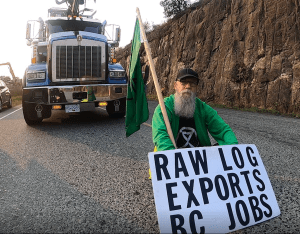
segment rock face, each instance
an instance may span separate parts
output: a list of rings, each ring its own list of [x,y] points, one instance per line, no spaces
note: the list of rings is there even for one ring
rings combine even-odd
[[[199,73],[201,80],[198,86],[198,96],[202,101],[241,107],[255,107],[269,109],[275,109],[283,113],[291,113],[300,114],[300,0],[202,0],[198,6],[190,9],[147,34],[148,39],[151,49],[157,75],[165,96],[174,92],[174,81],[179,69],[186,67],[192,68]],[[117,51],[117,60],[128,69],[131,45],[128,45],[124,48]],[[141,58],[143,70],[149,65],[144,48],[141,48]],[[150,74],[147,90],[148,94],[155,94],[154,85]]]

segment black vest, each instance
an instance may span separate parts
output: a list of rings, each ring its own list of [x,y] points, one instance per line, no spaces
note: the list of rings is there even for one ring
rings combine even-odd
[[[179,124],[179,129],[176,141],[176,144],[178,148],[188,148],[201,147],[200,142],[197,135],[194,118],[188,118],[180,117]]]

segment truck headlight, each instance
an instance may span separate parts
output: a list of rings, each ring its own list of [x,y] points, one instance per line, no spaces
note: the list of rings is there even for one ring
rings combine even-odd
[[[39,72],[41,73],[37,73],[37,79],[45,79],[46,77],[45,72]]]
[[[111,71],[110,73],[109,71],[109,76],[113,78],[120,78],[125,77],[125,71]]]
[[[35,79],[39,80],[43,80],[47,77],[46,76],[45,72],[39,72],[37,73],[27,73],[27,79],[30,80],[35,80]]]
[[[36,73],[27,73],[27,79],[36,79],[37,75]]]

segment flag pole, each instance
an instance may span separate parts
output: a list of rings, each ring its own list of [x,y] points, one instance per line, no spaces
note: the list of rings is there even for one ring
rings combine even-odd
[[[170,124],[163,98],[161,91],[160,84],[159,86],[157,75],[155,69],[153,60],[151,54],[150,48],[147,40],[146,35],[142,21],[140,14],[139,8],[136,9],[139,21],[140,27],[142,34],[143,39],[146,52],[150,65],[150,69],[152,74],[158,98],[159,104],[160,105],[167,131],[172,142],[175,148],[176,150],[177,148],[172,130]]]

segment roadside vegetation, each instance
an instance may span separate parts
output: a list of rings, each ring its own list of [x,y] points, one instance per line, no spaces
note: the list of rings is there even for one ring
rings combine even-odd
[[[22,104],[22,96],[21,95],[19,96],[12,96],[12,106],[14,107]]]
[[[19,105],[22,104],[22,88],[20,87],[21,88],[11,89],[10,90],[12,97],[12,106],[14,107]]]
[[[187,9],[190,5],[190,1],[188,0],[162,0],[160,3],[160,4],[164,9],[164,14],[166,18],[172,17]]]

